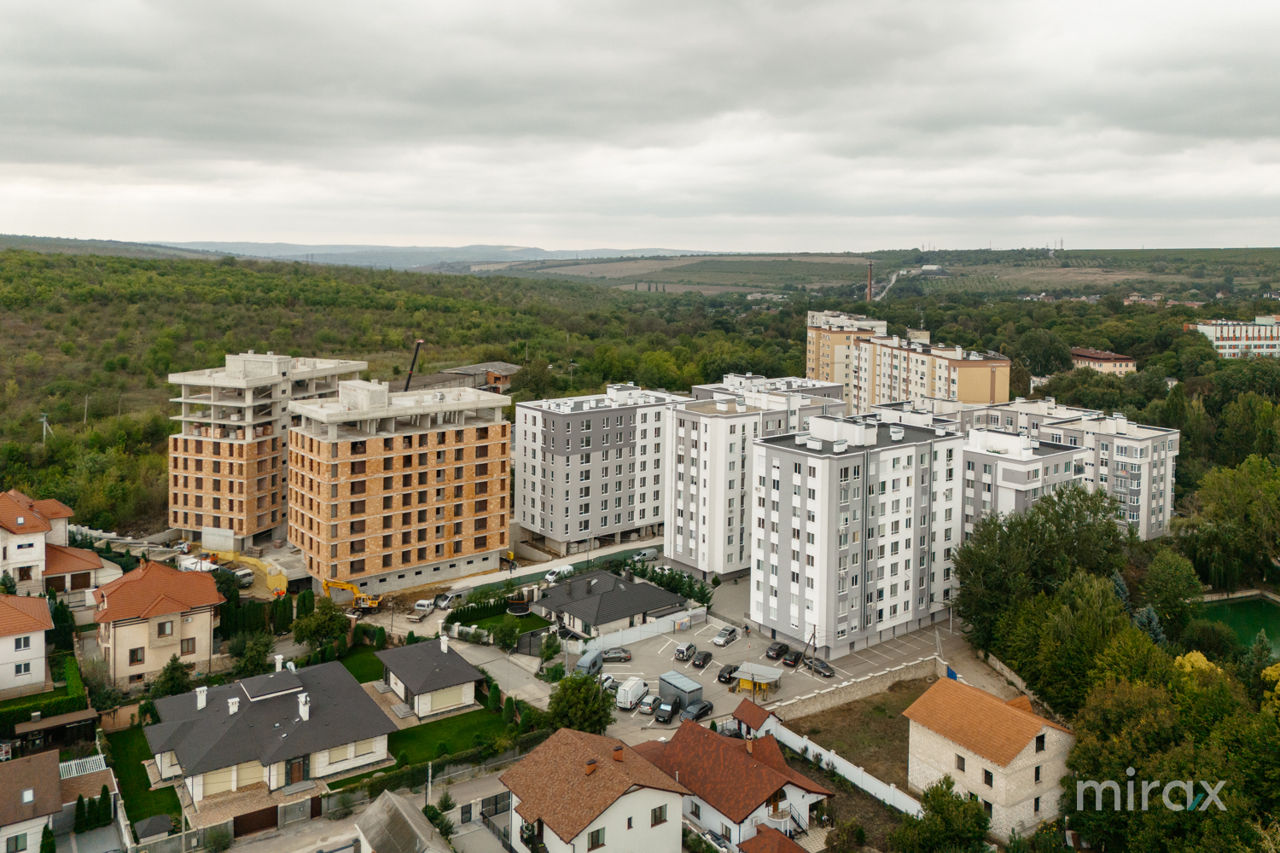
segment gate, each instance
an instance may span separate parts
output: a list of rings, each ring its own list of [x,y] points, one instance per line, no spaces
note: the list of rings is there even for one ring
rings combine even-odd
[[[516,652],[522,654],[530,655],[536,657],[540,655],[542,646],[543,638],[552,627],[545,627],[520,635],[517,640]]]
[[[323,804],[322,797],[318,796],[311,798],[310,817],[314,819],[322,816],[323,810]]]
[[[278,809],[274,805],[267,808],[237,816],[233,819],[233,837],[239,838],[245,835],[263,830],[276,828],[278,823]]]

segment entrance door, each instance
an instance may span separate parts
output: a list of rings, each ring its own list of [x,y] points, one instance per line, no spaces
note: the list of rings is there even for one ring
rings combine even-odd
[[[290,759],[286,764],[286,784],[290,785],[305,781],[309,776],[308,757]]]

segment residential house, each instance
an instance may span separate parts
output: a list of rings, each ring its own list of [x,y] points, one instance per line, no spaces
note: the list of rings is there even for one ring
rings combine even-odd
[[[772,735],[746,740],[725,737],[692,721],[685,721],[669,741],[651,741],[637,745],[635,750],[690,791],[684,802],[684,817],[693,824],[719,834],[735,847],[754,837],[762,828],[769,827],[789,836],[808,831],[813,807],[832,795],[831,791],[790,768],[776,739]]]
[[[777,725],[780,721],[774,713],[747,698],[743,698],[735,709],[731,718],[737,723],[738,731],[745,736],[757,737],[770,732],[770,721],[773,721],[772,725]]]
[[[0,595],[0,700],[41,692],[52,687],[46,684],[47,671],[44,632],[53,628],[48,601],[42,597]]]
[[[792,838],[769,826],[760,826],[755,835],[738,845],[739,853],[801,853],[806,849],[795,842]]]
[[[217,606],[224,602],[211,575],[200,573],[184,573],[163,564],[150,561],[93,592],[97,607],[93,620],[98,624],[97,642],[111,678],[121,688],[141,687],[148,679],[158,673],[174,655],[198,672],[210,672],[213,655],[213,629],[218,623]]]
[[[690,791],[633,749],[617,739],[562,728],[500,776],[500,781],[511,792],[514,817],[511,836],[523,839],[528,849],[548,853],[581,853],[598,849],[628,851],[678,851],[681,847],[681,802]]]
[[[356,819],[355,825],[360,844],[359,849],[368,853],[452,853],[453,848],[423,814],[422,808],[400,794],[385,789]]]
[[[642,580],[630,580],[602,569],[571,577],[541,592],[541,597],[530,604],[533,610],[584,638],[596,637],[644,623],[682,610],[686,601],[679,595]]]
[[[464,658],[457,650],[448,648],[448,635],[441,634],[438,642],[423,642],[377,651],[376,655],[384,665],[384,681],[419,719],[459,711],[476,705],[476,686],[484,681],[484,675]]]
[[[1031,835],[1039,824],[1059,816],[1060,779],[1066,775],[1066,760],[1075,739],[1069,730],[1035,713],[1025,695],[1005,702],[995,696],[952,679],[940,679],[902,713],[910,720],[908,778],[910,788],[920,792],[946,775],[954,779],[957,791],[981,802],[990,820],[990,834],[1005,844],[1014,831],[1024,837]]]
[[[1084,347],[1072,347],[1071,352],[1072,365],[1074,369],[1089,368],[1098,372],[1118,376],[1123,376],[1136,371],[1136,362],[1133,357],[1112,352]]]
[[[74,514],[70,508],[54,499],[34,500],[16,489],[0,494],[0,575],[8,573],[15,581],[20,595],[43,595],[48,589],[57,592],[73,607],[90,604],[89,590],[120,577],[121,569],[92,551],[68,546],[69,520]]]
[[[61,812],[63,804],[59,773],[59,757],[57,751],[48,751],[4,762],[0,771],[0,843],[6,853],[18,853],[22,851],[38,852],[44,826],[52,826],[52,818]]]
[[[397,727],[340,662],[331,662],[294,671],[288,668],[221,686],[197,688],[190,693],[158,699],[156,705],[161,722],[147,726],[144,731],[160,778],[180,781],[196,813],[216,802],[218,810],[234,815],[258,813],[321,793],[316,781],[344,775],[388,760],[387,737]],[[268,821],[254,825],[254,829],[276,825],[268,812]]]

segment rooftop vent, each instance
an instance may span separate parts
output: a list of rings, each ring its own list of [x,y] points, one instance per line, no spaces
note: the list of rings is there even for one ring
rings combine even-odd
[[[905,436],[905,431],[903,427],[894,425],[895,426],[890,426],[890,437],[893,442],[901,441]]]
[[[595,758],[591,758],[586,761],[585,770],[585,775],[589,776],[597,770],[597,761]]]
[[[621,762],[623,759],[624,750],[622,745],[615,745],[612,750],[612,754],[614,761]]]
[[[198,686],[195,691],[196,695],[196,710],[202,710],[206,707],[207,701],[207,696],[208,688],[205,686]]]
[[[228,715],[234,715],[238,712],[239,704],[239,696],[233,696],[228,698],[227,702],[228,704]]]

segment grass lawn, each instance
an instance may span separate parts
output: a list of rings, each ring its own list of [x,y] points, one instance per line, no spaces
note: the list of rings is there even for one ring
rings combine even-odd
[[[50,700],[67,697],[67,689],[65,685],[61,687],[57,687],[50,691],[18,697],[0,702],[0,711],[27,706]]]
[[[478,745],[477,739],[490,740],[505,729],[501,714],[492,713],[484,709],[477,709],[462,714],[395,732],[388,736],[388,750],[392,758],[398,759],[401,753],[405,754],[409,764],[421,764],[436,758],[439,744],[444,743],[451,754],[470,749]],[[328,783],[333,788],[349,787],[364,780],[381,771],[370,771]]]
[[[928,688],[929,684],[924,678],[896,683],[884,692],[816,714],[788,721],[788,727],[794,731],[809,736],[813,741],[838,753],[886,783],[896,784],[901,790],[907,788],[909,722],[901,713]]]
[[[171,788],[164,788],[154,791],[149,790],[149,780],[142,762],[153,757],[140,727],[136,727],[106,735],[111,748],[112,764],[120,786],[120,792],[126,806],[126,812],[130,822],[135,822],[150,816],[161,814],[180,815],[181,807],[176,795]]]
[[[888,837],[903,819],[903,815],[857,787],[840,785],[835,775],[801,758],[789,756],[788,764],[792,769],[807,777],[824,785],[835,793],[827,801],[830,811],[839,823],[854,819],[862,826],[866,833],[866,842],[869,849],[888,850]]]
[[[384,671],[384,665],[376,656],[376,650],[371,646],[358,646],[340,661],[359,682],[364,683],[382,679]]]
[[[527,614],[516,618],[519,620],[521,634],[536,630],[550,625],[549,621],[535,614]],[[475,627],[491,632],[504,620],[507,614],[500,614],[484,618],[475,622]]]

